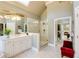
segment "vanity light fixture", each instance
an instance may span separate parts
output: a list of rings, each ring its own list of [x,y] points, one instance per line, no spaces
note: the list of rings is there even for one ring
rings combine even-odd
[[[3,19],[3,16],[0,16],[0,20]]]
[[[17,16],[13,16],[12,19],[13,20],[21,20],[21,17]]]
[[[16,20],[16,19],[15,15],[13,18],[12,16],[12,20]]]
[[[6,15],[4,16],[6,19],[10,19],[10,15]]]
[[[40,22],[36,21],[32,22],[35,23],[36,23],[36,24]]]
[[[21,17],[17,16],[16,19],[17,20],[21,20]]]

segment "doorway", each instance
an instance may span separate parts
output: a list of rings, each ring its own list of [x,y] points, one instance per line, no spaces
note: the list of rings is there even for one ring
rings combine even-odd
[[[54,20],[54,36],[55,46],[62,46],[64,40],[71,40],[71,17],[61,17],[63,18],[58,18]],[[69,38],[68,36],[69,34]]]

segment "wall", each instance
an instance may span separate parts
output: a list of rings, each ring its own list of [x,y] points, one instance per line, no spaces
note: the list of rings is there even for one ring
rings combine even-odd
[[[48,41],[48,26],[47,13],[47,9],[46,9],[41,16],[40,25],[40,36],[41,40],[40,43],[41,41],[41,45],[42,47],[45,42],[46,44]],[[43,25],[43,23],[44,23],[44,24]],[[44,30],[45,30],[45,31],[44,32]],[[42,43],[43,43],[43,44],[42,44]]]
[[[79,6],[79,1],[75,1],[74,0],[73,5],[74,8]]]
[[[27,32],[38,33],[39,33],[40,27],[39,29],[40,24],[39,26],[39,20],[38,19],[30,18],[27,17]]]
[[[54,44],[55,43],[54,38],[54,21],[57,17],[58,18],[70,16],[72,16],[72,4],[69,2],[65,2],[67,1],[63,2],[59,2],[61,3],[57,2],[52,2],[52,3],[47,5],[47,13],[48,25],[48,29],[49,33],[48,31],[49,37],[49,43]]]

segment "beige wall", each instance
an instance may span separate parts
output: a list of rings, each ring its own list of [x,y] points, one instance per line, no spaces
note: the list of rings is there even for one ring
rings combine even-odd
[[[48,26],[48,31],[49,39],[49,43],[54,44],[55,43],[54,38],[54,19],[63,17],[72,16],[72,4],[69,2],[60,2],[62,3],[56,2],[54,2],[48,5],[47,6],[47,12]]]
[[[48,26],[47,13],[47,9],[46,9],[41,16],[40,25],[40,31],[41,43],[43,40],[43,42],[48,40]],[[46,29],[45,30],[45,31],[42,30]],[[44,23],[46,24],[43,24]]]

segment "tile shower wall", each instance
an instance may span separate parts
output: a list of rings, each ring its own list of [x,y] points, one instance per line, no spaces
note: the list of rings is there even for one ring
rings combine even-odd
[[[40,43],[41,41],[41,46],[42,46],[48,43],[48,26],[47,13],[47,9],[46,9],[41,16],[40,27],[40,36],[41,40]]]
[[[39,20],[38,19],[28,18],[27,19],[27,32],[35,33],[39,33]]]

